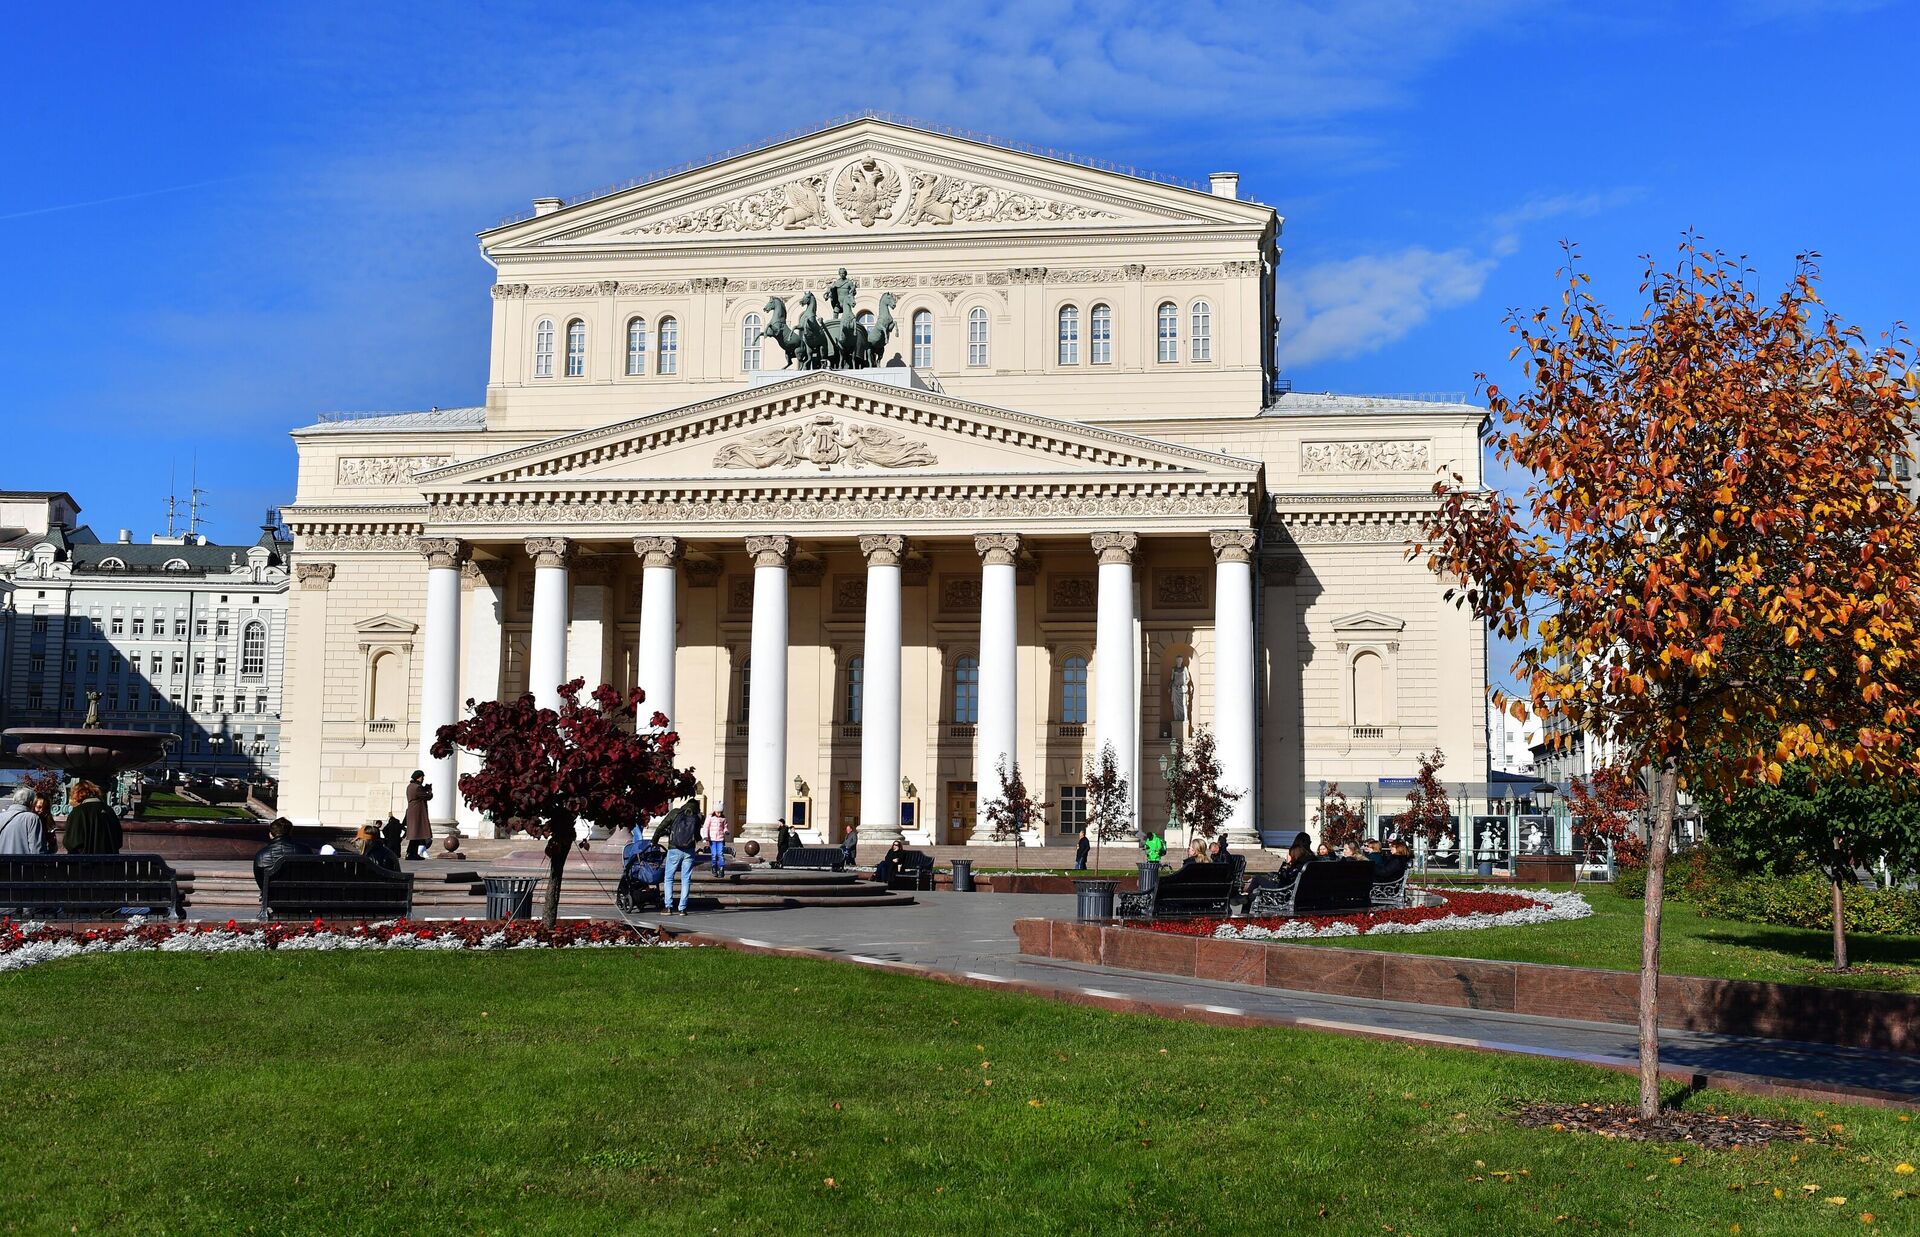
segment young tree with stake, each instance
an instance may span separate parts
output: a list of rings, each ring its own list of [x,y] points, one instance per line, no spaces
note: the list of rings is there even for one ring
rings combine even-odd
[[[1085,787],[1087,798],[1087,826],[1096,844],[1095,868],[1101,868],[1100,849],[1102,842],[1118,840],[1136,830],[1129,781],[1120,771],[1113,744],[1105,743],[1097,757],[1086,760]]]
[[[1026,843],[1025,831],[1037,822],[1044,826],[1045,800],[1034,800],[1028,792],[1017,762],[1002,757],[997,768],[1001,793],[985,805],[991,837],[995,841],[1010,842],[1014,849],[1014,865],[1018,871],[1020,850]]]

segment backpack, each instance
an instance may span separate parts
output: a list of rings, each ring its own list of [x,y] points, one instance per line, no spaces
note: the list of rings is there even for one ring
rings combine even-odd
[[[697,811],[683,808],[676,814],[668,839],[670,849],[692,853],[698,849],[700,841],[701,821]]]

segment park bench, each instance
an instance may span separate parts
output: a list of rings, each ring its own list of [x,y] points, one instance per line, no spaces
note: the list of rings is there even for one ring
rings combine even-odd
[[[1169,918],[1229,915],[1236,888],[1235,869],[1233,864],[1197,863],[1158,877],[1153,888],[1143,891],[1118,893],[1116,900],[1117,918]]]
[[[845,868],[845,856],[838,846],[793,846],[781,855],[773,866],[789,870],[819,870],[839,872]]]
[[[356,854],[287,856],[266,873],[261,886],[262,913],[267,919],[316,918],[388,919],[405,917],[411,910],[413,879],[411,874],[396,873]]]
[[[888,890],[906,890],[920,892],[931,892],[934,887],[934,859],[930,854],[912,850],[903,850],[892,855],[894,869],[887,883]]]
[[[84,854],[10,855],[0,859],[0,912],[29,917],[96,919],[129,914],[171,913],[183,919],[187,899],[179,875],[161,856],[149,854],[90,855]]]
[[[1375,881],[1371,888],[1371,903],[1376,906],[1395,908],[1406,907],[1408,898],[1407,889],[1412,870],[1410,866],[1401,872],[1398,877],[1390,881]]]
[[[1375,905],[1376,872],[1371,862],[1355,859],[1325,859],[1307,863],[1292,881],[1276,885],[1271,878],[1257,878],[1250,894],[1250,912],[1254,917],[1334,911],[1366,910]],[[1403,879],[1400,883],[1404,895]]]

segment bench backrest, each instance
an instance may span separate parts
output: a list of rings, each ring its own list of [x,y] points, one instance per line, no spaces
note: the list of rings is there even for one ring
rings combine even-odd
[[[1177,913],[1182,910],[1216,909],[1228,903],[1236,887],[1235,869],[1233,864],[1198,863],[1160,876],[1155,891],[1155,906],[1157,913]]]
[[[88,855],[52,854],[0,856],[0,905],[60,916],[82,917],[134,910],[181,913],[182,901],[176,872],[162,856],[149,854]]]
[[[1357,859],[1311,861],[1302,870],[1293,901],[1295,913],[1344,908],[1365,908],[1371,905],[1375,871],[1371,862]]]
[[[794,846],[778,858],[780,868],[839,871],[844,870],[845,858],[840,847]]]
[[[334,917],[403,916],[411,910],[413,875],[392,872],[358,855],[337,854],[328,856],[300,855],[285,857],[266,874],[261,889],[261,902],[269,917]]]

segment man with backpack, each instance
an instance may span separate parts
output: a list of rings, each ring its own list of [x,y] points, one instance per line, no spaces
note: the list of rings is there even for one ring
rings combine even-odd
[[[668,836],[662,885],[663,915],[686,915],[691,879],[701,841],[702,819],[696,804],[690,802],[675,812]],[[677,913],[673,901],[673,882],[676,872],[680,875],[680,892]]]

